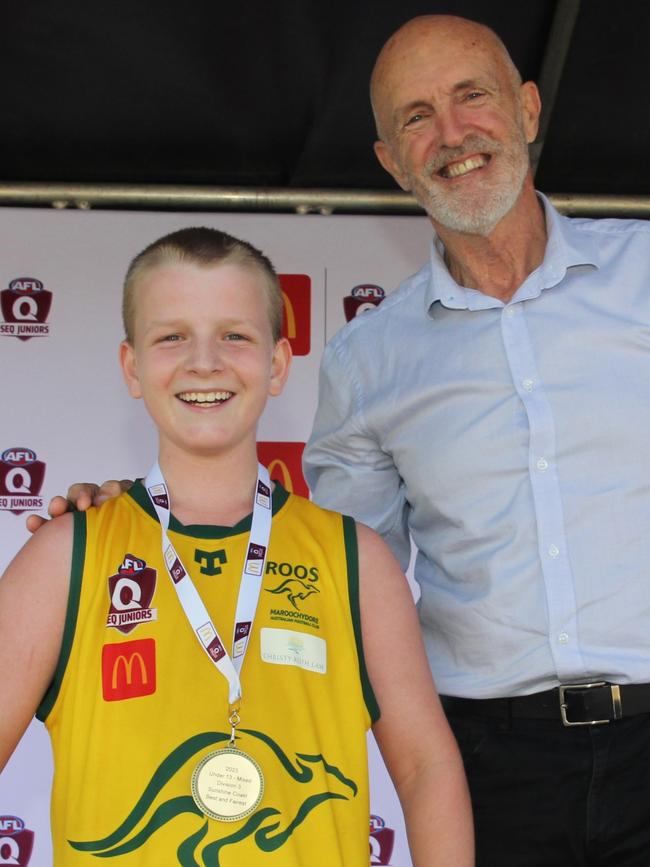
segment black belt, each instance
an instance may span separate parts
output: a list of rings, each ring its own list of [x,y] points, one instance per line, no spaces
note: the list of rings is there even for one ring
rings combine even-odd
[[[444,707],[450,715],[477,715],[505,719],[509,718],[536,719],[560,719],[565,726],[596,725],[640,714],[650,713],[650,684],[638,684],[618,685],[600,681],[596,682],[569,684],[534,694],[505,698],[471,699],[448,696],[440,696]]]

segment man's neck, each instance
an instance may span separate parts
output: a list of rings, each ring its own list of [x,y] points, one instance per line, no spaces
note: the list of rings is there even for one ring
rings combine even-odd
[[[509,301],[523,282],[542,262],[546,248],[547,236],[543,206],[536,196],[531,181],[527,180],[521,195],[512,210],[505,216],[488,236],[475,235],[448,230],[434,223],[437,232],[445,248],[445,260],[451,276],[459,285],[478,290],[484,294],[497,298],[505,303]]]
[[[161,449],[159,461],[170,495],[172,513],[184,525],[197,524],[233,526],[252,512],[257,476],[257,458],[255,454],[247,455],[246,460],[233,456],[223,459],[213,457],[207,458],[192,455],[172,456]]]

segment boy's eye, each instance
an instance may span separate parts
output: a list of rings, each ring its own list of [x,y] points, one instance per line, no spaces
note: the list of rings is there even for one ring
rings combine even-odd
[[[162,342],[175,342],[180,340],[181,339],[180,335],[176,334],[168,334],[170,335],[165,335],[162,339],[161,337]]]
[[[248,339],[245,335],[237,332],[232,332],[225,335],[225,339],[229,341],[244,341]]]

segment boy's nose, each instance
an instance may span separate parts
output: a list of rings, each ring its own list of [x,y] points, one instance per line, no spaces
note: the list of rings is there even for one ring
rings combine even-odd
[[[221,348],[216,341],[197,341],[192,346],[187,361],[187,367],[197,373],[206,374],[223,369],[224,365],[223,353]]]

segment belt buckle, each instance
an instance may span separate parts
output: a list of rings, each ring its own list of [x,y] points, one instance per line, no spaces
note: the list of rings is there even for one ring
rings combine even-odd
[[[560,712],[563,725],[567,727],[591,725],[597,725],[609,723],[611,719],[602,719],[578,721],[569,720],[567,716],[567,705],[565,700],[566,690],[586,690],[598,687],[609,687],[612,699],[613,715],[613,719],[619,719],[621,715],[620,693],[618,685],[613,684],[603,681],[594,682],[567,684],[559,686],[559,692]]]

